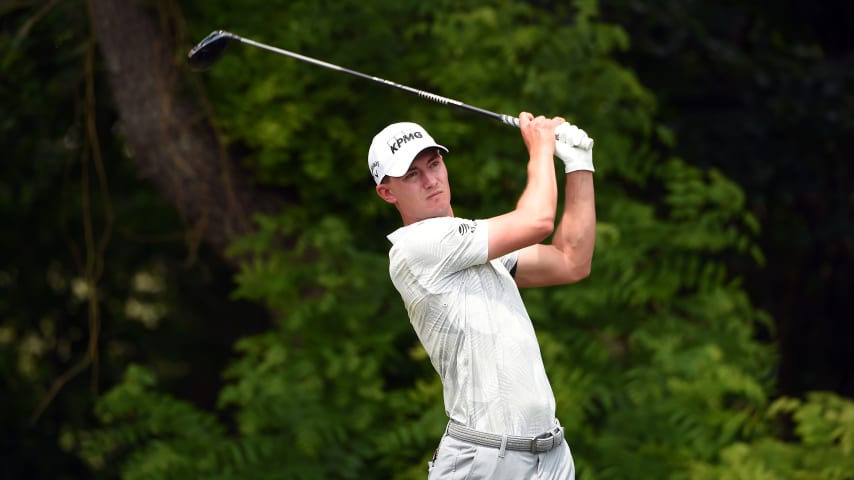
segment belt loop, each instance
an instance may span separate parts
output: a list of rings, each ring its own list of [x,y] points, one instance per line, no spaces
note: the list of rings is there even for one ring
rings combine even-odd
[[[504,458],[505,456],[507,442],[508,438],[508,437],[507,433],[502,435],[501,443],[498,455],[499,458]]]

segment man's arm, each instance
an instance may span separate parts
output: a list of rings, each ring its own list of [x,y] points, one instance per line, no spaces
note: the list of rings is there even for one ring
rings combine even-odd
[[[523,111],[519,116],[521,134],[529,153],[529,160],[527,168],[527,184],[514,210],[488,220],[489,235],[488,256],[490,260],[500,257],[506,254],[541,242],[553,232],[557,202],[557,189],[554,166],[555,142],[555,128],[566,121],[559,117],[548,119],[542,116],[536,117],[529,113]]]
[[[564,210],[550,245],[542,244],[533,245],[521,250],[518,258],[515,277],[518,287],[534,287],[564,284],[576,282],[588,276],[590,272],[595,241],[595,228],[596,220],[592,171],[579,170],[566,174],[565,201]]]

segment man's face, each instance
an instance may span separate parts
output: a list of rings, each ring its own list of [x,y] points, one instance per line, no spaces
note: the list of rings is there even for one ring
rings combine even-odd
[[[395,205],[400,212],[405,225],[429,218],[448,216],[454,216],[450,205],[451,197],[447,170],[440,152],[439,148],[430,148],[420,153],[411,164],[408,171],[402,177],[386,177],[387,181],[377,185],[377,193],[386,201]]]

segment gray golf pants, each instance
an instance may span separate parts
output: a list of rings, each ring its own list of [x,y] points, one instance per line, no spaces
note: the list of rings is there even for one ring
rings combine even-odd
[[[446,434],[442,438],[433,460],[428,463],[429,471],[428,480],[478,480],[482,479],[499,480],[575,480],[574,464],[571,453],[566,441],[546,452],[534,454],[530,452],[505,450],[503,458],[499,456],[499,449],[481,446],[453,438]]]

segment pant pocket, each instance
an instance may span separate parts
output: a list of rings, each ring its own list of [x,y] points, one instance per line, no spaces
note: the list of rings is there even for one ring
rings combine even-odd
[[[428,480],[439,479],[443,479],[464,480],[468,477],[477,454],[477,447],[467,443],[461,442],[446,435],[443,438],[432,461],[428,463]]]
[[[428,470],[428,477],[430,473],[434,468],[437,457],[438,456],[439,448],[437,447],[434,452],[434,454],[431,459],[427,462]]]

